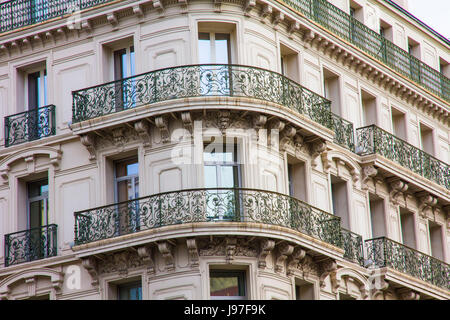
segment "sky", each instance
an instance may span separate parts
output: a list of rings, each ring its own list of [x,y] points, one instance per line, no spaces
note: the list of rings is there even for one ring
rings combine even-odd
[[[423,22],[436,31],[448,39],[450,39],[450,0],[408,0],[408,11]]]

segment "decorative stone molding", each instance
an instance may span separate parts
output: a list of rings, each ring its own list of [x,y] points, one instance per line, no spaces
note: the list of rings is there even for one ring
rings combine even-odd
[[[115,146],[119,149],[119,152],[122,152],[124,147],[125,142],[125,138],[124,127],[116,127],[118,128],[114,128],[111,130],[112,136],[112,141]]]
[[[426,211],[430,210],[434,210],[432,209],[437,205],[438,201],[437,197],[434,196],[426,192],[420,192],[416,194],[416,195],[419,201],[419,213],[422,217],[426,217],[427,215]]]
[[[170,140],[170,134],[168,125],[168,121],[167,117],[163,116],[159,116],[154,118],[156,127],[160,130],[162,142],[165,143],[169,142]]]
[[[88,272],[91,277],[91,285],[95,287],[99,286],[99,277],[97,262],[95,258],[93,257],[85,257],[87,258],[82,258],[82,265]]]
[[[319,138],[314,138],[306,142],[308,142],[310,146],[310,152],[312,159],[311,166],[314,168],[318,167],[317,166],[317,160],[316,158],[320,155],[323,165],[324,171],[327,172],[331,166],[331,164],[328,158],[327,153],[327,146],[326,142]]]
[[[337,264],[335,260],[328,258],[319,263],[320,273],[319,282],[322,289],[325,285],[325,280],[330,274],[332,284],[336,284],[336,277],[335,279],[337,268]]]
[[[373,165],[369,165],[362,168],[361,186],[362,190],[367,191],[368,189],[368,182],[372,179],[377,176],[378,172],[378,171]]]
[[[293,252],[291,256],[289,258],[287,262],[287,276],[290,276],[294,274],[294,270],[297,269],[298,265],[301,260],[305,258],[307,252],[300,247],[296,247]]]
[[[263,128],[265,125],[267,121],[267,116],[262,114],[255,114],[253,117],[253,121],[254,127],[257,133],[257,137],[259,138],[259,130]]]
[[[275,263],[275,271],[277,272],[281,272],[284,270],[284,266],[285,262],[289,256],[293,253],[294,249],[294,246],[285,242],[277,246],[277,255]]]
[[[158,245],[158,249],[162,256],[165,261],[166,267],[165,266],[166,271],[171,271],[175,270],[174,256],[173,255],[172,250],[172,246],[168,241],[164,241],[157,244]]]
[[[236,252],[237,240],[236,238],[228,237],[226,239],[226,263],[231,264],[234,258],[234,256]]]
[[[198,267],[199,265],[199,254],[196,239],[194,238],[187,238],[186,241],[188,251],[189,263],[191,267]]]
[[[80,138],[81,143],[85,146],[90,155],[89,158],[89,160],[94,160],[97,158],[96,157],[95,136],[92,134],[83,134],[85,135],[81,135]]]
[[[147,274],[151,274],[155,273],[155,264],[153,259],[152,258],[152,249],[149,245],[145,245],[137,248],[137,252],[138,256],[142,259],[142,262],[147,265]]]
[[[408,189],[408,184],[405,182],[397,178],[389,180],[388,182],[391,189],[389,196],[390,200],[394,205],[398,205],[399,203],[398,197],[404,196],[404,194]]]
[[[348,268],[339,268],[335,273],[334,277],[335,281],[333,284],[333,292],[337,292],[342,286],[344,280],[351,280],[359,289],[360,295],[362,300],[366,300],[369,296],[370,292],[370,287],[367,278],[355,270]],[[347,286],[348,289],[348,282],[346,282]]]
[[[191,113],[189,111],[187,112],[182,112],[181,114],[181,118],[183,125],[184,128],[192,134],[193,132],[193,122],[191,117]]]
[[[249,14],[252,9],[255,8],[256,4],[256,0],[245,0],[243,8],[245,17],[246,16],[250,16],[250,14]]]
[[[319,276],[320,274],[320,270],[318,264],[314,262],[314,260],[310,255],[306,254],[304,258],[300,260],[298,265],[297,267],[297,271],[301,273],[303,277],[307,277],[308,275]]]
[[[292,126],[291,125],[287,125],[281,133],[279,146],[281,151],[285,151],[288,146],[294,148],[294,145],[293,138],[296,134],[297,130]]]
[[[407,288],[399,288],[401,289],[397,289],[396,291],[399,297],[403,300],[420,300],[420,294],[417,292],[411,289]]]
[[[134,123],[134,128],[138,134],[141,138],[144,144],[144,147],[151,147],[151,142],[150,127],[148,123],[144,120],[141,120]]]
[[[264,239],[260,241],[260,251],[258,257],[258,267],[264,269],[266,266],[266,258],[274,248],[275,246],[275,241],[270,239]]]
[[[230,127],[231,121],[231,112],[228,110],[219,110],[218,113],[218,122],[219,128],[223,136],[225,133],[226,129]]]

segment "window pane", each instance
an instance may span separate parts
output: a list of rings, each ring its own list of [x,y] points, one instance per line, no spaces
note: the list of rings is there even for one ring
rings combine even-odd
[[[129,284],[119,285],[118,288],[118,299],[121,300],[142,300],[142,288],[141,283],[135,283],[133,284]]]
[[[222,34],[218,33],[216,34],[215,35],[215,49],[216,59],[215,63],[222,64],[228,64],[229,62],[229,35],[227,34]]]
[[[213,188],[218,187],[217,175],[216,166],[206,166],[204,167],[205,181],[205,188]]]
[[[245,296],[244,283],[244,272],[211,272],[210,279],[210,295],[214,297],[219,297],[217,296],[226,297],[233,297]]]
[[[211,63],[211,48],[210,37],[208,33],[199,33],[199,62],[200,64],[204,64]]]
[[[234,171],[235,166],[221,166],[220,169],[221,169],[220,174],[221,174],[220,178],[221,184],[219,187],[228,188],[232,188],[237,186],[237,184],[235,180]]]
[[[137,159],[134,158],[129,160],[124,161],[116,162],[115,166],[116,172],[116,178],[124,177],[125,176],[138,175],[139,169],[139,165]]]

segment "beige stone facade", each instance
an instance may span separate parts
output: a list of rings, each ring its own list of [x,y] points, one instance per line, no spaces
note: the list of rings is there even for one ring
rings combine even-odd
[[[154,1],[102,0],[53,16],[51,6],[24,17],[15,25],[10,18],[0,23],[0,116],[5,119],[0,135],[0,299],[132,299],[218,299],[357,300],[450,299],[450,107],[450,43],[385,0],[312,0]],[[373,56],[374,42],[378,53],[388,47],[369,38],[356,40],[357,29],[382,33],[387,40],[410,56],[404,71],[395,69],[403,61],[398,57]],[[346,18],[349,38],[332,29],[333,11]],[[438,72],[438,86],[426,77]],[[328,18],[313,18],[328,11]],[[361,127],[373,128],[365,136]]]

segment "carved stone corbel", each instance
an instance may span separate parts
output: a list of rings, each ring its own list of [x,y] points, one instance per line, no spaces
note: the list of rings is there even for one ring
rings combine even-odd
[[[285,126],[284,122],[278,119],[273,119],[275,120],[270,121],[268,126],[270,131],[269,134],[268,144],[269,144],[271,148],[279,148],[279,144],[280,134],[282,130],[283,130]]]
[[[284,270],[284,264],[287,258],[292,254],[294,250],[294,246],[287,243],[282,243],[277,247],[277,251],[278,253],[276,259],[275,266],[275,270],[276,272],[280,272]]]
[[[151,147],[151,142],[150,127],[148,123],[144,120],[141,120],[134,123],[134,128],[143,141],[144,148],[145,147]]]
[[[281,133],[280,142],[280,149],[281,151],[285,151],[288,146],[291,145],[292,147],[294,146],[293,139],[297,131],[295,128],[289,125],[287,125]]]
[[[183,126],[192,136],[193,130],[193,122],[191,117],[191,113],[188,111],[186,112],[182,112],[181,114],[181,118],[183,125]]]
[[[171,271],[175,270],[174,257],[172,251],[172,246],[169,242],[165,241],[157,244],[158,245],[158,249],[162,256],[165,261],[166,267],[165,266],[166,271]]]
[[[257,138],[259,141],[259,130],[264,127],[267,121],[267,116],[262,114],[257,114],[253,116],[253,124],[255,129],[257,133]]]
[[[402,300],[420,300],[420,294],[417,292],[411,289],[407,288],[401,288],[397,290],[397,294],[399,295]]]
[[[324,170],[326,171],[330,168],[331,164],[326,152],[327,150],[327,146],[326,142],[320,139],[314,139],[310,141],[308,141],[308,142],[310,146],[310,152],[312,159],[311,165],[313,168],[317,167],[316,157],[317,158],[320,154],[321,158],[322,162],[323,160]]]
[[[92,136],[94,135],[88,133],[80,136],[81,143],[85,146],[89,153],[90,154],[89,159],[90,160],[94,160],[96,159],[95,140],[95,136]]]
[[[112,141],[115,146],[119,149],[121,150],[123,149],[125,144],[125,140],[124,127],[116,127],[118,128],[114,128],[111,130],[112,136]]]
[[[170,141],[170,137],[169,130],[168,121],[167,117],[163,116],[159,116],[154,118],[156,127],[160,130],[162,142],[165,143],[169,142]]]
[[[98,268],[96,259],[93,257],[88,257],[86,258],[82,258],[82,265],[88,272],[91,277],[91,285],[93,286],[97,286],[99,285],[98,272]]]
[[[408,184],[405,182],[399,179],[394,179],[389,181],[389,183],[391,190],[389,194],[390,200],[394,205],[398,205],[399,203],[398,198],[399,196],[403,196],[404,194],[408,189]]]
[[[365,191],[368,190],[368,182],[378,174],[378,172],[376,168],[372,165],[370,165],[362,168],[361,188]]]
[[[188,250],[189,263],[191,267],[198,267],[199,265],[199,254],[197,245],[196,240],[195,238],[188,238],[190,239],[186,239],[186,242]]]
[[[128,273],[128,254],[126,251],[122,251],[115,254],[114,255],[114,264],[117,269],[119,276],[124,277],[126,277]]]
[[[152,251],[151,247],[147,245],[148,246],[142,246],[137,248],[137,253],[138,255],[147,266],[147,274],[151,274],[155,272],[155,266],[154,261],[152,258]]]
[[[188,0],[178,0],[178,4],[179,4],[182,10],[181,14],[182,13],[187,13],[188,11]]]
[[[227,130],[230,126],[231,122],[231,112],[228,110],[219,110],[218,115],[218,122],[219,128],[223,136],[224,134],[225,136],[226,128]]]
[[[162,0],[153,0],[152,3],[154,8],[157,9],[158,13],[161,15],[165,14],[164,13],[165,8],[164,7]]]
[[[419,213],[422,217],[426,217],[426,212],[427,210],[431,210],[437,205],[438,201],[438,199],[434,196],[430,194],[425,192],[421,192],[416,194],[419,200]]]
[[[264,269],[266,266],[266,258],[274,248],[275,246],[275,240],[265,239],[260,242],[260,252],[258,258],[258,267]]]
[[[305,258],[306,254],[306,251],[299,247],[296,247],[293,252],[292,254],[289,258],[287,264],[287,276],[289,276],[293,274],[295,269],[297,269],[298,265],[301,260]]]
[[[299,31],[300,29],[300,23],[297,21],[293,21],[287,28],[288,35],[292,40],[294,33]]]
[[[272,14],[273,9],[271,5],[265,4],[263,7],[263,8],[260,15],[260,19],[262,23],[265,23],[265,21],[264,21],[267,16]]]
[[[337,282],[336,279],[337,264],[335,260],[331,259],[326,259],[320,263],[320,275],[319,279],[320,285],[323,288],[325,285],[325,280],[329,275],[331,276],[331,280],[333,287],[335,287]]]
[[[236,252],[237,240],[236,238],[227,237],[226,240],[225,248],[226,250],[226,262],[229,264],[231,264],[234,258],[235,252]]]
[[[278,28],[279,23],[284,20],[285,17],[284,14],[280,11],[274,15],[272,23],[275,30],[279,29]]]

